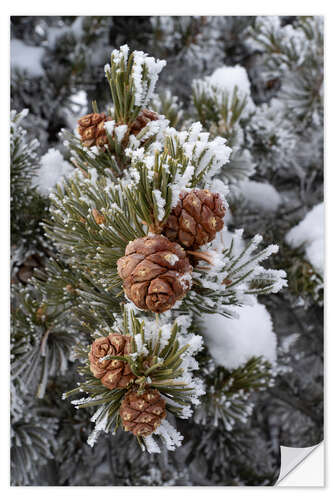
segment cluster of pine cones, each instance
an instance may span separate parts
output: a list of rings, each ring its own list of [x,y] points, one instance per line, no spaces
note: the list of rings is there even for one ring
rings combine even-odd
[[[106,337],[102,337],[95,340],[92,345],[88,356],[90,364],[90,369],[94,376],[99,379],[104,386],[111,390],[129,388],[121,403],[119,413],[124,430],[132,432],[135,436],[148,436],[159,426],[161,422],[166,416],[166,404],[158,390],[147,387],[141,393],[132,385],[136,378],[132,372],[128,363],[117,359],[103,359],[108,356],[124,356],[131,353],[131,337],[124,335],[113,333]]]
[[[194,263],[189,252],[194,251],[215,238],[217,232],[223,228],[223,218],[225,214],[225,208],[219,194],[204,190],[194,190],[182,193],[178,203],[173,209],[166,222],[161,234],[152,235],[137,239],[128,244],[125,251],[125,256],[118,259],[118,274],[122,278],[124,291],[128,299],[132,301],[139,309],[160,313],[172,308],[178,300],[182,299],[191,287],[191,275]]]
[[[213,240],[217,232],[223,228],[223,219],[225,211],[220,195],[206,190],[194,190],[181,194],[178,203],[169,216],[163,229],[163,234],[155,234],[134,240],[127,245],[124,256],[118,260],[118,273],[122,279],[125,294],[138,308],[155,312],[163,312],[173,307],[177,300],[181,299],[191,287],[191,275],[193,267],[190,261],[191,254],[186,253],[197,249],[208,242]],[[94,376],[108,389],[128,389],[120,405],[119,415],[124,429],[138,436],[146,437],[153,433],[166,416],[166,403],[159,391],[148,386],[139,391],[135,383],[136,377],[132,372],[128,363],[115,357],[123,357],[131,353],[131,336],[112,334],[107,337],[99,338],[92,344],[89,355],[90,369]]]
[[[108,116],[104,113],[91,113],[78,120],[78,131],[80,135],[82,143],[85,147],[89,147],[96,146],[103,150],[108,143],[107,133],[105,127],[105,123],[112,120],[112,116]],[[153,111],[144,108],[139,114],[136,119],[131,125],[128,131],[128,136],[131,134],[137,135],[150,121],[154,121],[158,119],[158,114]]]
[[[118,260],[117,266],[119,275],[123,281],[123,286],[126,297],[142,310],[162,313],[172,308],[191,289],[191,276],[195,262],[193,256],[200,247],[213,240],[218,232],[222,230],[224,223],[225,208],[221,196],[208,190],[195,189],[181,193],[177,204],[171,212],[162,229],[160,234],[153,234],[130,242],[125,249],[125,255]],[[127,389],[121,403],[119,413],[124,430],[131,432],[135,435],[145,437],[151,435],[166,416],[166,403],[159,391],[148,386],[139,390],[135,383],[136,377],[132,372],[128,362],[123,359],[131,353],[131,336],[112,333],[107,337],[99,338],[93,342],[89,354],[90,371],[108,390]],[[79,132],[83,145],[87,147],[97,146],[102,149],[109,141],[103,124],[112,119],[104,114],[92,113],[79,119]],[[136,135],[152,120],[156,120],[159,116],[152,111],[143,109],[128,132]]]
[[[125,256],[118,260],[118,274],[122,278],[124,291],[128,299],[132,301],[139,309],[160,313],[164,312],[172,308],[187,293],[191,286],[191,274],[193,270],[193,260],[189,252],[194,251],[214,239],[217,232],[222,230],[224,223],[225,208],[221,196],[208,190],[193,189],[192,191],[181,193],[178,204],[174,207],[163,228],[162,233],[138,239],[128,244],[125,251]],[[83,144],[87,147],[96,146],[103,149],[108,140],[104,124],[112,118],[102,113],[91,113],[81,118],[78,122],[79,126],[78,130]],[[137,135],[150,121],[158,119],[158,115],[153,111],[144,108],[130,127],[129,134]]]

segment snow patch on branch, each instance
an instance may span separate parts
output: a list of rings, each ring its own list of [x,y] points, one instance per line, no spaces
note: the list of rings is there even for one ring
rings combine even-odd
[[[324,271],[324,203],[322,202],[311,209],[306,215],[303,220],[289,231],[286,236],[286,241],[293,249],[304,245],[306,259],[310,262],[317,272],[323,275]]]
[[[274,364],[276,360],[277,341],[270,315],[265,306],[256,301],[255,306],[246,306],[240,309],[238,319],[232,319],[226,318],[218,314],[208,315],[204,315],[202,323],[202,332],[207,343],[210,353],[217,364],[228,369],[236,369],[245,363],[252,357],[257,357],[262,356],[272,364]]]
[[[60,152],[53,148],[50,148],[46,154],[42,156],[39,170],[33,180],[32,185],[38,188],[36,189],[41,195],[48,196],[50,191],[59,183],[63,183],[61,182],[75,171],[69,162],[65,161]]]
[[[255,208],[260,209],[270,212],[275,212],[278,208],[282,201],[281,195],[278,192],[273,185],[261,182],[257,182],[252,180],[246,180],[239,183],[238,188],[242,196],[247,202]]]

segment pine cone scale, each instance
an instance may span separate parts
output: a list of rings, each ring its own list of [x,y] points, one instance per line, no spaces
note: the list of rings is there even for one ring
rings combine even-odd
[[[190,233],[195,236],[196,230],[196,222],[194,218],[187,212],[184,210],[182,210],[180,219],[179,220],[179,224],[181,229],[186,232]]]
[[[164,272],[164,268],[152,262],[147,259],[145,259],[145,260],[136,266],[136,267],[131,274],[131,275],[135,275],[136,282],[146,281],[151,280],[155,278]]]
[[[160,278],[152,281],[149,286],[148,291],[149,294],[160,293],[171,295],[173,294],[173,289],[162,277]]]

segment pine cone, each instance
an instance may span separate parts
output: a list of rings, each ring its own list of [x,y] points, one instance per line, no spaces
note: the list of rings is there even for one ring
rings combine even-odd
[[[111,118],[106,116],[105,113],[92,113],[82,117],[82,118],[77,121],[79,125],[78,129],[83,145],[87,147],[91,147],[95,145],[102,148],[108,143],[107,135],[106,131],[104,127],[105,122],[111,120]]]
[[[102,384],[111,390],[119,387],[123,388],[127,387],[130,382],[136,378],[132,373],[128,364],[124,361],[113,359],[100,361],[100,359],[108,355],[116,356],[117,355],[122,356],[131,353],[131,337],[118,334],[110,334],[109,336],[96,339],[92,345],[89,353],[90,369],[95,377],[101,379]]]
[[[124,290],[127,296],[138,308],[155,312],[163,312],[173,307],[176,301],[183,297],[190,287],[192,268],[184,250],[176,243],[171,242],[165,237],[158,234],[137,239],[129,243],[126,248],[125,256],[119,259],[117,265],[119,275],[124,281]]]
[[[219,193],[213,193],[208,190],[192,190],[194,191],[181,193],[179,201],[172,211],[167,220],[164,228],[163,233],[170,241],[175,241],[187,249],[196,249],[214,239],[217,232],[222,230],[224,224],[223,219],[226,211]]]
[[[28,257],[25,260],[19,267],[17,272],[13,277],[12,282],[15,283],[19,282],[26,285],[33,275],[34,269],[43,267],[42,258],[37,254],[33,254]]]
[[[130,132],[131,133],[135,135],[137,135],[150,121],[154,121],[158,119],[158,114],[153,111],[147,109],[143,109],[139,114],[134,122],[131,127]]]
[[[146,436],[150,435],[160,424],[162,420],[166,417],[166,404],[164,400],[156,389],[148,389],[141,395],[134,391],[128,392],[122,401],[120,409],[120,415],[122,422],[125,431],[130,431],[135,435]]]

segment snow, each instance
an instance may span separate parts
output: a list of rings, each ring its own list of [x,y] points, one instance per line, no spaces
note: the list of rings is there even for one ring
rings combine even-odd
[[[214,178],[212,181],[208,183],[209,187],[209,188],[212,192],[217,193],[219,194],[223,201],[223,204],[226,209],[228,209],[228,203],[226,199],[226,195],[228,194],[229,190],[229,189],[226,184],[223,183],[220,179]],[[231,214],[229,210],[227,210],[224,220],[226,223],[226,220],[227,214]]]
[[[226,139],[217,136],[214,140],[209,141],[209,133],[201,132],[202,126],[200,122],[196,122],[191,125],[189,132],[184,131],[178,132],[172,128],[166,129],[166,135],[177,141],[182,145],[185,155],[188,157],[190,164],[187,168],[194,166],[196,175],[206,169],[205,182],[209,182],[229,160],[232,151],[230,147],[226,145]]]
[[[246,363],[251,357],[257,357],[261,356],[273,364],[276,360],[277,341],[270,315],[265,306],[257,302],[252,306],[245,306],[239,309],[239,319],[233,319],[226,318],[218,314],[207,314],[203,315],[202,328],[202,333],[207,343],[209,351],[217,364],[231,370],[239,367]]]
[[[310,262],[317,272],[324,274],[324,203],[322,202],[311,209],[302,221],[288,232],[286,236],[286,241],[291,247],[296,248],[302,245],[304,245],[306,259]]]
[[[126,134],[127,128],[128,128],[126,124],[122,125],[120,125],[115,128],[115,132],[117,139],[117,140],[120,144]]]
[[[179,415],[180,418],[185,419],[191,418],[193,414],[193,410],[188,406],[184,406],[180,414]]]
[[[55,27],[49,27],[47,31],[48,42],[48,46],[52,49],[54,49],[56,45],[57,40],[61,37],[67,34],[73,34],[77,41],[80,39],[84,33],[82,24],[84,19],[84,16],[78,16],[76,20],[73,22],[71,26]]]
[[[73,94],[69,97],[70,105],[68,108],[64,108],[64,112],[66,116],[67,127],[73,130],[74,134],[78,137],[79,136],[77,128],[78,123],[77,121],[78,115],[85,115],[88,111],[88,107],[87,94],[85,90],[80,90]],[[66,139],[64,143],[65,146]]]
[[[76,20],[74,21],[70,27],[71,30],[75,35],[77,39],[81,37],[82,36],[84,32],[83,30],[83,26],[84,16],[78,16]]]
[[[152,193],[157,207],[158,213],[158,221],[162,221],[165,215],[165,211],[164,209],[166,201],[165,200],[162,196],[161,192],[158,190],[156,189],[152,191]]]
[[[167,420],[163,420],[161,423],[153,433],[154,434],[161,437],[163,440],[167,450],[173,451],[182,444],[183,437]],[[152,435],[143,438],[147,452],[151,454],[152,453],[160,453],[161,449],[154,439]]]
[[[114,129],[115,125],[115,121],[113,120],[108,121],[104,122],[104,127],[106,130],[108,134],[112,136]]]
[[[193,81],[193,87],[196,94],[200,95],[202,94],[212,99],[216,99],[219,104],[222,104],[224,95],[228,93],[229,99],[229,108],[231,103],[231,98],[236,89],[238,98],[242,100],[246,97],[246,102],[245,107],[242,113],[243,117],[247,116],[256,109],[251,97],[251,91],[250,82],[245,68],[239,65],[235,66],[225,66],[218,68],[209,76],[207,76],[203,79]]]
[[[185,273],[178,278],[179,283],[181,284],[184,289],[186,289],[191,288],[192,284],[192,275],[190,272],[186,272],[188,273]]]
[[[135,90],[135,105],[140,106],[144,98],[144,89],[142,80],[143,64],[143,52],[136,52],[133,65],[132,74]]]
[[[137,139],[141,142],[145,141],[151,137],[155,135],[157,136],[156,139],[164,140],[164,131],[168,126],[170,121],[163,117],[159,118],[160,119],[150,121],[144,128],[137,136]]]
[[[239,65],[231,67],[232,66],[224,66],[215,70],[209,79],[211,84],[222,90],[230,93],[231,95],[233,92],[235,87],[237,86],[239,94],[243,97],[246,96],[250,96],[251,92],[250,86],[250,82],[245,68]]]
[[[11,56],[11,67],[26,71],[30,76],[35,77],[42,76],[44,72],[41,62],[44,54],[44,48],[26,45],[25,43],[17,39],[13,39],[10,44]]]
[[[285,109],[285,103],[276,98],[257,107],[256,112],[251,121],[247,127],[248,134],[247,135],[249,149],[259,146],[265,154],[257,156],[257,167],[264,173],[271,169],[278,170],[281,168],[287,169],[296,162],[295,157],[299,155],[299,141],[292,123]],[[305,153],[302,149],[302,154],[306,154],[309,157],[313,157],[313,151]]]
[[[236,255],[240,255],[243,250],[244,250],[245,244],[243,238],[243,231],[242,229],[232,232],[230,232],[226,225],[225,227],[222,231],[222,235],[223,241],[225,247],[228,248],[230,247],[232,240],[233,242],[233,253]],[[218,234],[217,237],[219,236]]]
[[[194,168],[192,165],[190,165],[186,167],[186,169],[182,175],[178,170],[174,182],[170,185],[171,191],[172,189],[172,194],[171,209],[175,207],[179,201],[179,197],[181,192],[185,191],[186,187],[189,183],[192,178],[194,172]]]
[[[165,89],[161,94],[153,94],[151,102],[152,106],[154,110],[161,114],[163,109],[164,104],[166,103],[167,109],[169,110],[169,114],[173,112],[177,114],[177,122],[183,115],[182,105],[179,100],[178,96],[173,95],[169,89]]]
[[[160,448],[152,436],[151,435],[144,438],[143,439],[144,442],[146,447],[147,452],[151,454],[152,453],[159,453],[161,452]]]
[[[256,36],[246,40],[250,47],[255,50],[261,50],[268,45],[274,45],[282,48],[275,52],[270,59],[270,67],[275,70],[275,66],[279,66],[279,72],[290,70],[290,63],[292,58],[293,67],[300,67],[304,62],[313,52],[317,45],[313,43],[313,38],[308,35],[300,26],[296,27],[289,24],[281,26],[281,16],[257,16],[255,23],[255,28]],[[324,19],[320,16],[314,16],[314,18],[308,20],[309,24],[312,24],[311,29],[315,32],[317,23],[322,23]],[[290,53],[294,56],[291,58]]]
[[[147,106],[153,95],[158,76],[161,71],[166,64],[166,61],[157,59],[157,60],[141,51],[133,51],[134,58],[132,75],[135,91],[135,105],[138,106],[143,107]],[[145,77],[142,76],[145,72]]]
[[[187,335],[187,330],[190,328],[192,321],[191,313],[189,312],[188,314],[178,315],[177,316],[175,320],[175,321],[177,324],[180,332],[186,335]]]
[[[281,197],[275,187],[270,184],[265,183],[261,182],[257,182],[252,180],[245,180],[239,183],[238,187],[241,194],[249,204],[258,209],[270,212],[275,212],[278,208],[282,201]]]
[[[60,152],[53,148],[50,148],[46,154],[41,157],[40,168],[33,180],[32,185],[37,188],[37,191],[42,195],[48,196],[49,192],[60,182],[74,171],[73,167],[66,161],[65,161]]]
[[[116,49],[112,51],[111,58],[111,59],[117,66],[123,59],[125,67],[127,67],[127,62],[128,58],[129,48],[127,44],[123,45],[122,45],[119,50]]]
[[[164,419],[154,432],[154,434],[161,436],[165,442],[166,448],[171,451],[173,451],[182,444],[183,437],[168,421]]]
[[[80,90],[78,91],[70,97],[71,101],[81,109],[87,109],[88,103],[87,96],[87,92],[83,90]]]

